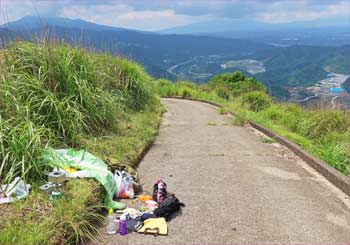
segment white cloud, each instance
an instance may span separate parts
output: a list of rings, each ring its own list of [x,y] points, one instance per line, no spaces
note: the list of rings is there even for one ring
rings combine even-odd
[[[46,15],[49,13],[55,12],[56,7],[57,7],[55,3],[50,1],[18,1],[14,0],[10,1],[4,1],[0,0],[0,24],[2,24],[9,21],[14,21],[19,19],[27,15],[36,15],[40,16],[42,15]]]
[[[158,30],[203,21],[209,20],[213,18],[234,18],[255,19],[261,21],[273,23],[282,23],[300,21],[308,21],[341,16],[347,16],[349,12],[349,0],[233,0],[78,0],[61,0],[57,1],[51,0],[0,0],[0,24],[9,21],[14,21],[26,15],[47,16],[57,16],[71,18],[75,19],[78,18],[97,23],[112,26],[146,30]]]
[[[324,18],[328,18],[346,16],[349,14],[349,2],[344,0],[333,4],[327,5],[323,5],[322,8],[317,8],[317,5],[310,8],[309,1],[304,0],[302,1],[291,1],[277,2],[272,4],[269,9],[261,13],[256,14],[255,17],[258,20],[271,23],[286,23],[300,21],[309,21],[316,20]]]
[[[96,6],[79,5],[65,6],[57,15],[61,17],[72,18],[78,18],[97,23],[106,25],[136,29],[149,30],[149,31],[158,30],[181,25],[184,25],[209,19],[211,16],[195,16],[176,14],[173,9],[153,10],[141,10],[137,11],[128,5],[115,3],[116,4],[94,5]]]

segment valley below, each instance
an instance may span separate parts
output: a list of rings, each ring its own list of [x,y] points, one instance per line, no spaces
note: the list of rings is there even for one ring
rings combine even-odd
[[[349,75],[333,73],[329,73],[326,78],[321,80],[317,82],[313,85],[309,87],[295,87],[290,89],[291,98],[287,101],[299,103],[301,105],[309,108],[322,109],[341,109],[350,110],[350,94],[346,90],[342,88],[344,82],[350,77]]]

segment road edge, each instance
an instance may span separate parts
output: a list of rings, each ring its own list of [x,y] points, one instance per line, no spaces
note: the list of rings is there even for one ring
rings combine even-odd
[[[300,147],[300,146],[294,143],[274,132],[253,121],[249,121],[249,125],[277,141],[279,143],[288,148],[324,177],[334,185],[345,193],[350,197],[350,178],[344,175],[340,172],[332,167],[322,160],[314,156]],[[161,96],[161,98],[165,98],[182,99],[196,101],[209,104],[219,108],[223,108],[223,106],[219,104],[213,102],[195,98],[175,96]],[[232,111],[226,111],[234,116],[236,114]]]

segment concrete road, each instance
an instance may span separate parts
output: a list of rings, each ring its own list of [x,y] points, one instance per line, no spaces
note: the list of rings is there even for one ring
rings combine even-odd
[[[192,101],[172,99],[161,100],[168,110],[164,117],[159,137],[139,166],[141,181],[145,189],[151,191],[154,181],[160,177],[164,178],[170,192],[175,192],[179,199],[186,204],[181,215],[168,223],[169,236],[156,237],[134,233],[123,237],[119,235],[103,237],[105,243],[126,244],[270,244],[283,243],[292,244],[301,243],[324,244],[350,244],[350,208],[348,196],[336,188],[286,148],[276,143],[270,144],[262,142],[263,135],[249,127],[238,127],[231,124],[232,119],[228,116],[219,115],[217,108],[207,104]]]

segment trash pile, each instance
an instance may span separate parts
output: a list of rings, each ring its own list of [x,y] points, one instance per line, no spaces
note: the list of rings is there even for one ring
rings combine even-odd
[[[42,191],[49,193],[52,205],[54,205],[55,201],[63,196],[62,188],[70,178],[93,178],[101,184],[106,191],[105,206],[108,211],[107,222],[107,234],[116,234],[118,230],[120,235],[125,235],[129,232],[134,232],[157,235],[167,235],[168,231],[166,222],[173,218],[175,214],[185,206],[174,194],[168,192],[166,184],[161,178],[154,183],[152,195],[146,195],[150,193],[136,196],[135,191],[141,187],[137,182],[137,176],[133,176],[125,170],[116,170],[113,174],[104,162],[88,152],[83,150],[75,151],[72,149],[59,149],[47,148],[44,152],[44,159],[54,168],[52,172],[46,173],[48,177],[48,182],[39,187]],[[12,183],[0,186],[0,204],[12,202],[16,201],[27,196],[31,186],[26,184],[18,176]],[[125,203],[114,201],[114,198],[119,199],[131,199],[131,203],[139,202],[139,208],[127,207]],[[119,229],[115,223],[119,223]],[[113,210],[117,210],[115,214]]]
[[[134,232],[146,234],[161,235],[168,235],[167,221],[171,220],[185,205],[179,201],[175,194],[168,192],[166,183],[161,178],[154,183],[152,195],[140,195],[135,197],[137,202],[141,204],[139,208],[127,208],[123,210],[118,210],[115,215],[112,208],[110,210],[107,219],[106,233],[112,235],[118,233],[121,235],[125,235],[129,232]],[[126,172],[116,171],[115,176],[119,181],[117,185],[120,187],[117,197],[120,198],[134,198],[134,192],[132,189],[132,185],[129,184],[131,176]],[[119,223],[119,229],[117,229],[116,223]]]

